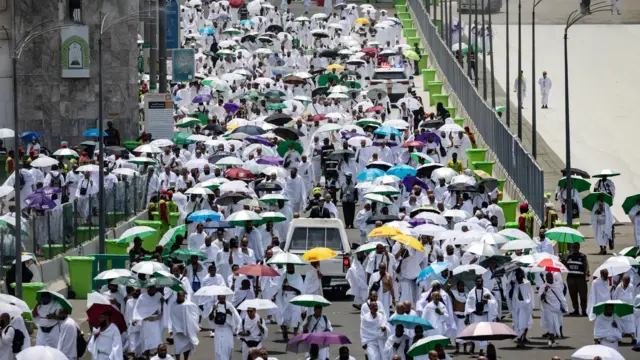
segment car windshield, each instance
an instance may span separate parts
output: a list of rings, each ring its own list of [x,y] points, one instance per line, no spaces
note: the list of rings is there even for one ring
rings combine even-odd
[[[405,73],[403,72],[375,72],[373,76],[373,79],[380,79],[389,80],[387,79],[398,80],[407,79]]]
[[[335,228],[316,228],[298,227],[293,230],[289,250],[294,250],[304,251],[319,247],[326,247],[338,251],[343,251],[339,229]]]

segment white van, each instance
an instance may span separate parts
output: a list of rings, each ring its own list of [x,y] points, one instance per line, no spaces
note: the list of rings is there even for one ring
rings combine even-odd
[[[482,10],[482,6],[483,2],[479,0],[461,0],[459,1],[461,12],[467,13],[472,11],[476,11],[481,12]],[[485,0],[484,4],[485,8],[485,14],[492,13],[497,13],[501,11],[502,5],[502,0],[491,0],[487,1]]]
[[[345,277],[350,265],[351,248],[343,222],[338,219],[318,219],[298,218],[291,221],[284,248],[284,251],[302,256],[306,251],[318,247],[326,247],[338,252],[338,257],[320,262],[320,270],[323,275],[322,281],[323,287],[340,288],[349,287]],[[304,276],[309,268],[309,265],[296,270]]]

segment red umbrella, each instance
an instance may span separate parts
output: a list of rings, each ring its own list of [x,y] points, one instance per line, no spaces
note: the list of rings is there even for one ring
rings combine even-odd
[[[425,145],[423,142],[419,141],[406,141],[402,146],[403,148],[414,147],[424,147]]]
[[[243,5],[244,1],[242,0],[229,0],[229,4],[231,8],[239,8]]]
[[[316,122],[320,122],[318,121],[329,119],[323,114],[319,114],[312,116],[309,121]]]
[[[517,338],[519,336],[508,326],[502,323],[492,322],[480,322],[478,323],[472,324],[464,329],[458,334],[457,338],[462,340],[485,341],[493,341]]]
[[[112,305],[94,303],[86,312],[88,317],[88,321],[91,327],[98,327],[100,322],[100,316],[106,312],[110,313],[110,322],[117,326],[121,333],[125,332],[127,329],[126,323],[123,314],[117,309]]]
[[[244,169],[238,168],[231,168],[233,169],[228,169],[224,174],[225,177],[230,178],[242,180],[251,180],[255,179],[255,176],[249,171]]]
[[[249,265],[245,265],[238,269],[238,273],[250,276],[260,276],[275,277],[280,275],[276,270],[271,267],[259,264],[251,264]]]
[[[365,110],[367,111],[364,112],[373,112],[382,111],[384,110],[383,106],[379,105],[378,105],[371,107]]]
[[[379,50],[375,48],[371,47],[366,47],[368,48],[364,48],[360,51],[366,54],[371,56],[375,55],[379,53]]]

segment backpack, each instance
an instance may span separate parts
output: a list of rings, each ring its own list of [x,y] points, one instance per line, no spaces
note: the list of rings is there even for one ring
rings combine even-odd
[[[19,176],[20,186],[20,190],[22,190],[25,185],[25,181],[24,176],[20,171]]]
[[[84,334],[80,328],[77,329],[76,346],[77,354],[77,358],[81,358],[84,354],[87,348],[87,342],[85,338],[84,339]]]
[[[217,304],[216,307],[216,311],[213,320],[214,324],[219,325],[224,325],[226,322],[227,315],[226,312],[226,301],[224,305],[225,307],[225,312],[221,312],[217,311]]]
[[[12,351],[15,355],[15,353],[19,353],[21,351],[25,341],[25,335],[19,330],[14,327],[10,326],[10,327],[14,329],[15,334],[12,343]]]
[[[58,176],[54,177],[52,177],[51,182],[51,187],[61,188],[62,186],[62,179],[61,181],[62,174],[59,173]]]

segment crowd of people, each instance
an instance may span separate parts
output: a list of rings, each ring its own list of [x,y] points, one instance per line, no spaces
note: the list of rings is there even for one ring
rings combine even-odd
[[[638,270],[639,231],[635,231],[637,247],[624,249],[593,271],[595,280],[587,290],[592,273],[586,255],[579,250],[583,235],[537,226],[527,203],[522,204],[517,222],[509,224],[499,203],[503,195],[498,181],[466,160],[477,142],[469,128],[456,125],[441,102],[430,109],[410,86],[399,98],[369,82],[377,68],[400,68],[409,80],[417,70],[418,46],[403,43],[400,20],[373,6],[325,2],[325,13],[295,17],[284,0],[278,8],[267,2],[255,0],[238,9],[225,2],[191,0],[181,7],[182,46],[195,50],[195,82],[170,84],[175,104],[175,137],[161,140],[143,131],[138,148],[108,156],[104,174],[97,174],[93,151],[74,155],[65,143],[51,158],[43,155],[35,140],[18,178],[14,174],[6,184],[24,183],[23,201],[39,191],[58,204],[77,198],[80,209],[89,217],[96,206],[83,201],[98,193],[97,176],[104,176],[107,189],[138,174],[145,174],[145,203],[152,219],[162,222],[160,243],[149,249],[142,234],[128,237],[130,269],[105,270],[95,278],[106,284],[88,297],[87,312],[91,329],[85,336],[70,315],[73,309],[63,296],[51,291],[40,292],[35,309],[9,295],[0,297],[0,360],[12,360],[32,345],[22,314],[28,310],[37,326],[35,344],[74,360],[88,353],[92,360],[200,358],[203,339],[212,338],[214,359],[272,359],[264,341],[279,330],[288,351],[323,360],[332,358],[330,345],[339,345],[337,360],[352,360],[349,347],[363,347],[367,360],[449,359],[452,354],[478,354],[480,359],[499,359],[492,339],[513,339],[519,348],[529,347],[534,307],[541,310],[540,324],[550,349],[562,344],[564,316],[583,316],[594,322],[593,343],[615,350],[625,336],[634,344],[640,331],[640,277]],[[299,218],[339,220],[356,234],[345,271],[353,306],[359,312],[360,340],[338,335],[326,310],[321,264],[344,250],[309,246],[302,257],[288,252],[287,238],[293,221]],[[615,248],[613,219],[607,199],[616,195],[611,170],[601,172],[588,208],[595,237],[603,255]],[[556,195],[564,221],[579,217],[584,207],[579,193],[588,189],[574,185],[573,213],[566,212],[566,190],[560,181]],[[636,228],[640,222],[640,196],[628,212]],[[120,146],[119,132],[108,124],[108,145]],[[568,250],[558,235],[575,237]],[[585,181],[582,174],[570,180],[575,185]],[[149,86],[143,82],[142,102]],[[328,251],[328,257],[310,256]]]

